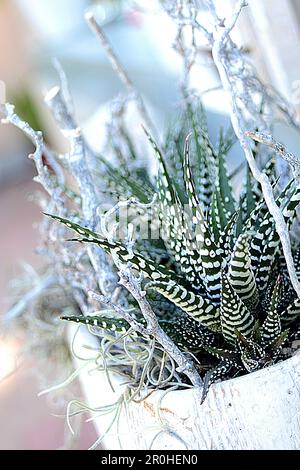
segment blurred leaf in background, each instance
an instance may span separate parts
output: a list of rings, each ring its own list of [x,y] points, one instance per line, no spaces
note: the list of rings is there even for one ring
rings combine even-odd
[[[18,90],[12,93],[9,93],[9,101],[13,103],[15,107],[17,113],[24,121],[28,122],[31,127],[35,130],[42,131],[44,136],[45,140],[47,140],[47,134],[46,127],[43,122],[39,108],[36,102],[36,99],[33,95],[28,86],[22,85]]]

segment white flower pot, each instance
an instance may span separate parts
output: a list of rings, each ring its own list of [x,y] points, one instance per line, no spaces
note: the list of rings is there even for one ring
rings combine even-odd
[[[165,395],[160,404],[160,410],[158,414],[158,402],[164,392],[156,392],[140,404],[131,403],[121,414],[118,434],[115,427],[105,438],[103,443],[107,449],[150,449],[189,449],[193,450],[204,449],[300,449],[300,353],[291,358],[275,365],[241,377],[212,385],[205,401],[200,405],[201,391],[194,389],[172,391]],[[86,370],[81,373],[80,378],[87,402],[90,406],[97,407],[111,404],[116,401],[122,391],[122,380],[113,376],[114,393],[111,389],[105,373],[99,372],[91,374]],[[88,355],[84,344],[96,344],[97,339],[92,337],[82,326],[76,340],[76,351]],[[98,417],[94,422],[99,435],[105,431],[113,416]],[[167,423],[171,433],[163,431]],[[81,361],[76,360],[76,365],[80,365]]]

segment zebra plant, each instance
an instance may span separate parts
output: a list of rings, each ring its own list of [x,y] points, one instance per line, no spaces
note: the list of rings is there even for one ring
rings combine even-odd
[[[121,263],[129,263],[143,277],[149,300],[163,329],[183,351],[192,352],[199,361],[200,372],[206,370],[203,398],[212,382],[253,371],[274,363],[280,356],[283,344],[293,339],[299,326],[300,302],[291,285],[274,221],[265,204],[258,187],[252,179],[248,167],[245,172],[245,183],[237,199],[231,187],[234,176],[228,177],[226,157],[233,143],[232,135],[221,133],[216,148],[211,144],[202,112],[195,111],[190,104],[177,131],[169,133],[162,152],[151,137],[147,134],[156,156],[158,167],[156,185],[152,184],[145,169],[136,164],[131,171],[114,167],[103,159],[108,190],[112,193],[133,196],[143,203],[147,203],[156,192],[157,200],[151,211],[151,217],[160,221],[160,239],[144,240],[137,238],[133,249],[123,241],[112,241],[74,221],[51,215],[81,236],[73,239],[85,243],[94,243],[118,258]],[[293,224],[300,197],[300,187],[293,180],[279,192],[272,154],[265,165],[264,171],[273,179],[274,189],[277,193],[277,204],[281,209],[287,224]],[[129,326],[124,319],[98,316],[61,317],[66,320],[89,324],[124,334]],[[296,269],[300,271],[300,248],[295,244],[293,251]],[[137,161],[132,143],[126,134],[126,142],[130,144],[131,159]],[[133,300],[132,307],[136,309],[136,318],[143,322]],[[186,122],[192,131],[186,138]]]

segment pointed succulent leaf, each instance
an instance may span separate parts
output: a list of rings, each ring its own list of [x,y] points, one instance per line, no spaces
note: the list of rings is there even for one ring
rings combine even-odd
[[[254,231],[258,229],[263,219],[268,212],[268,209],[264,199],[261,195],[261,197],[257,199],[255,207],[252,211],[247,219],[245,221],[242,214],[243,210],[243,202],[240,198],[240,216],[238,222],[241,226],[237,231],[238,236],[241,232],[250,232]],[[274,190],[280,178],[278,178],[272,186],[273,191]]]
[[[221,126],[220,130],[218,142],[218,154],[220,154],[227,155],[230,151],[235,143],[236,143],[237,139],[236,135],[232,127],[230,125],[224,133],[224,129]]]
[[[264,217],[255,235],[252,239],[251,246],[251,254],[252,268],[255,274],[257,271],[260,259],[265,246],[269,243],[269,236],[273,237],[275,228],[273,218],[271,214],[267,212]],[[277,205],[281,207],[285,207],[287,203],[291,204],[285,209],[287,214],[297,202],[293,199],[289,199],[290,192],[293,182],[292,180],[281,193],[276,200]],[[298,193],[296,198],[298,201]]]
[[[79,316],[60,316],[61,320],[67,321],[84,324],[94,326],[106,330],[123,334],[125,334],[130,327],[127,321],[121,318],[116,318],[103,316],[99,315],[91,316],[85,316],[81,315]]]
[[[215,243],[219,242],[220,235],[225,229],[229,222],[228,217],[228,213],[222,200],[220,193],[218,189],[216,189],[213,194],[210,215],[210,226],[213,236],[214,234],[214,239]]]
[[[275,258],[279,251],[280,239],[278,234],[274,223],[272,223],[272,228],[270,233],[266,241],[259,258],[256,263],[257,268],[256,273],[256,279],[257,285],[260,291],[264,291],[266,289],[272,269],[276,260]],[[282,207],[282,213],[287,224],[290,225],[292,222],[296,213],[296,209],[299,204],[300,198],[300,188],[296,188],[291,195],[288,201],[286,201]]]
[[[159,320],[160,325],[166,334],[175,342],[177,346],[184,350],[191,351],[198,351],[209,345],[213,344],[215,340],[215,337],[211,330],[202,324],[187,315],[181,316],[176,318],[172,321]]]
[[[275,163],[274,155],[271,155],[267,162],[266,163],[262,171],[264,173],[268,176],[272,183],[274,179],[276,182]],[[251,177],[252,189],[254,199],[256,203],[262,198],[262,191],[259,183]],[[278,182],[279,178],[279,176],[277,180]]]
[[[193,267],[195,263],[191,263],[190,256],[193,256],[196,261],[199,257],[196,252],[195,254],[190,242],[190,238],[186,235],[190,232],[187,224],[186,215],[184,211],[171,178],[169,174],[161,152],[155,142],[146,130],[145,132],[156,154],[159,167],[157,182],[158,188],[158,197],[160,206],[159,215],[161,222],[161,235],[169,252],[175,261],[178,267],[185,275],[188,281],[196,285],[200,283],[197,267]]]
[[[254,317],[243,302],[241,300],[230,283],[227,276],[224,272],[222,275],[221,302],[220,314],[222,330],[223,335],[226,341],[231,344],[235,344],[237,339],[236,334],[236,330],[240,332],[245,338],[250,338],[252,334],[254,325]]]
[[[262,341],[264,345],[268,345],[275,340],[275,338],[279,336],[281,332],[281,321],[280,316],[278,310],[278,305],[281,285],[279,276],[274,287],[271,299],[270,308],[266,318],[262,325],[261,329]]]
[[[264,200],[262,198],[257,204],[255,208],[251,213],[247,220],[244,223],[241,215],[241,220],[242,228],[240,232],[237,234],[251,232],[255,231],[257,227],[257,223],[259,223],[260,222],[267,212],[267,207]],[[242,207],[240,207],[240,212],[242,212]]]
[[[228,221],[232,215],[235,211],[235,202],[231,185],[229,177],[227,171],[227,167],[225,159],[225,155],[221,152],[218,156],[218,161],[217,159],[218,164],[217,171],[218,171],[217,186],[221,201],[224,207],[226,216]]]
[[[153,280],[166,279],[179,281],[180,277],[177,276],[175,272],[162,265],[157,264],[151,260],[146,259],[138,253],[129,252],[127,248],[118,242],[110,242],[101,238],[98,234],[67,219],[49,214],[46,215],[62,223],[82,236],[77,239],[72,239],[69,241],[74,241],[97,244],[107,252],[114,251],[123,263],[127,263],[130,262],[134,268],[141,272],[148,278]]]
[[[89,230],[85,233],[89,234],[89,238],[83,238],[75,240],[76,241],[95,243],[107,251],[113,250],[122,262],[126,263],[130,262],[134,268],[143,273],[148,278],[152,280],[148,287],[151,287],[168,299],[184,311],[211,328],[217,328],[218,316],[218,309],[209,301],[189,291],[181,285],[179,279],[174,272],[145,258],[138,254],[129,252],[126,247],[118,243],[114,243],[98,238],[92,236],[93,232]],[[85,230],[80,226],[58,216],[53,217],[79,233]]]
[[[93,238],[102,239],[101,235],[96,232],[91,230],[88,228],[82,226],[66,218],[65,218],[45,212],[43,214],[63,224],[69,228],[73,230],[80,235],[85,237],[86,238]]]
[[[105,171],[100,173],[95,170],[95,175],[102,179],[105,178],[108,187],[116,192],[117,195],[122,194],[128,197],[135,197],[141,202],[146,204],[151,200],[153,196],[154,190],[148,181],[144,180],[140,181],[135,172],[134,178],[132,174],[126,174],[118,168],[111,165],[108,161],[101,157],[97,157],[105,167]]]
[[[246,220],[250,216],[256,205],[256,201],[252,190],[251,178],[251,174],[250,170],[249,165],[247,165],[246,170],[246,196],[245,200],[246,204],[245,210]]]
[[[217,173],[216,186],[213,192],[213,194],[210,215],[212,229],[215,237],[215,241],[218,242],[220,233],[225,228],[235,211],[235,204],[232,190],[229,178],[227,172],[224,154],[220,150],[217,161]]]
[[[228,276],[230,284],[243,302],[248,308],[251,311],[255,310],[259,301],[259,296],[254,275],[251,266],[251,262],[249,244],[249,235],[245,234],[241,234],[237,240],[234,247],[229,265],[229,271]]]
[[[147,131],[144,129],[149,141],[153,148],[158,164],[157,188],[158,192],[158,198],[160,206],[160,216],[162,223],[161,231],[162,237],[166,245],[169,246],[170,251],[175,255],[178,245],[178,251],[180,251],[184,248],[182,244],[183,235],[182,224],[182,218],[178,218],[182,212],[181,205],[173,183],[167,168],[162,154],[156,143]]]
[[[281,314],[281,320],[283,324],[283,325],[287,326],[288,325],[296,319],[297,317],[300,318],[300,300],[297,296],[293,301]]]
[[[246,170],[246,179],[244,187],[242,193],[240,197],[240,203],[241,211],[240,215],[242,223],[243,222],[249,219],[250,216],[254,209],[255,209],[257,201],[253,190],[253,184],[251,174],[249,167],[247,163]]]
[[[261,341],[261,337],[260,324],[259,320],[256,320],[254,325],[252,338],[256,343],[260,343]]]
[[[265,245],[260,256],[260,258],[257,262],[256,273],[256,282],[259,292],[263,293],[267,287],[270,279],[270,275],[274,269],[276,263],[276,259],[279,252],[279,238],[276,231],[272,231],[269,237],[268,244]]]
[[[163,281],[152,281],[147,284],[147,288],[151,288],[158,292],[173,303],[180,308],[194,319],[210,328],[211,330],[216,331],[219,329],[219,309],[210,301],[190,291],[181,285],[173,281]]]
[[[244,367],[248,372],[252,372],[260,368],[266,364],[270,361],[270,357],[265,351],[262,346],[261,346],[252,339],[244,337],[240,332],[236,331],[237,338],[238,342],[238,346],[241,354],[241,361]]]
[[[214,174],[215,170],[216,155],[208,137],[207,125],[202,108],[200,111],[200,116],[196,116],[195,112],[191,104],[187,100],[187,113],[193,132],[193,136],[195,144],[196,157],[195,174],[195,188],[202,211],[206,212],[210,206],[213,189],[215,176]]]
[[[195,234],[199,255],[199,261],[201,260],[204,278],[203,279],[207,289],[210,298],[215,302],[219,302],[220,296],[220,275],[223,261],[220,255],[220,250],[215,244],[202,211],[196,194],[189,161],[189,137],[185,141],[184,164],[184,178],[189,204],[192,214],[192,221],[194,226]]]
[[[294,263],[296,271],[298,277],[300,277],[300,248],[297,248],[293,254]]]
[[[284,331],[270,344],[268,349],[274,353],[279,351],[280,350],[287,339],[288,337],[289,331],[288,329]]]
[[[182,349],[187,349],[190,351],[197,351],[205,345],[213,344],[214,340],[214,336],[212,332],[202,325],[188,317],[176,317],[173,321],[159,320],[159,323],[161,327],[176,344],[176,345]],[[64,320],[89,325],[120,334],[124,334],[129,330],[130,326],[128,322],[121,318],[116,318],[99,315],[91,316],[82,316],[62,316],[60,320]],[[141,324],[145,327],[146,323],[144,318],[139,318],[137,322]],[[132,332],[131,335],[135,335],[140,333]]]
[[[241,365],[240,357],[239,353],[233,350],[229,350],[224,348],[220,348],[210,345],[206,345],[208,346],[204,346],[205,351],[206,351],[213,356],[219,359],[224,360],[230,360],[232,363],[237,365],[237,366]]]
[[[234,231],[235,225],[239,216],[239,211],[236,211],[232,216],[231,218],[224,229],[220,234],[218,245],[218,247],[221,251],[220,253],[222,257],[226,260],[226,263],[229,262],[231,255],[232,246],[234,242]]]
[[[232,361],[228,360],[224,360],[219,363],[216,367],[208,372],[205,376],[203,387],[201,400],[201,404],[203,403],[206,397],[209,390],[210,386],[218,380],[221,380],[225,378],[233,368],[236,369],[236,366]]]

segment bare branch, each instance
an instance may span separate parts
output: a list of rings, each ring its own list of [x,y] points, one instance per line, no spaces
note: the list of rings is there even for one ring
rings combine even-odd
[[[146,298],[145,293],[141,289],[138,279],[134,277],[130,269],[126,268],[119,272],[120,278],[120,284],[124,286],[138,302],[140,309],[147,323],[147,330],[162,346],[169,355],[175,360],[178,365],[177,371],[185,374],[190,380],[195,387],[202,387],[202,380],[194,366],[179,349],[162,329],[159,324],[156,316]]]
[[[231,30],[232,21],[229,27],[220,26],[219,19],[215,15],[215,29],[213,35],[212,53],[214,61],[219,73],[223,87],[229,98],[231,111],[231,119],[233,128],[239,141],[254,177],[261,185],[262,190],[267,206],[275,221],[276,229],[281,241],[291,282],[299,298],[300,296],[300,284],[298,280],[292,256],[289,232],[282,213],[275,201],[271,184],[266,174],[262,173],[259,169],[253,155],[250,144],[244,133],[249,129],[249,124],[244,114],[247,110],[257,127],[257,122],[261,123],[263,130],[267,128],[255,108],[250,109],[251,103],[254,99],[250,92],[257,91],[247,88],[247,73],[254,74],[245,63],[240,51],[231,39],[229,34]],[[241,74],[233,73],[234,67],[238,65]],[[238,18],[234,17],[234,24]],[[240,4],[238,10],[241,11]]]
[[[127,311],[116,304],[114,300],[110,300],[108,297],[100,295],[90,290],[89,295],[92,299],[93,299],[109,307],[121,318],[122,318],[127,321],[129,325],[133,328],[134,331],[138,332],[143,335],[147,336],[149,335],[149,331],[141,324],[133,318],[131,314],[127,312]]]
[[[202,387],[202,380],[195,367],[191,361],[185,356],[162,329],[159,324],[156,316],[146,298],[145,293],[141,290],[140,281],[133,274],[129,266],[124,266],[119,272],[120,279],[119,283],[127,289],[135,299],[139,306],[148,327],[146,328],[135,320],[129,313],[114,304],[106,298],[91,292],[92,297],[100,302],[110,306],[118,315],[126,320],[134,330],[144,335],[149,335],[153,336],[169,355],[174,359],[178,366],[177,371],[186,375],[194,387]]]
[[[85,18],[88,25],[100,42],[108,57],[113,69],[119,77],[126,88],[129,94],[135,95],[136,91],[134,86],[126,71],[118,58],[112,48],[103,30],[96,20],[92,12],[88,11],[85,15]]]
[[[227,33],[228,34],[229,34],[235,26],[237,22],[243,8],[247,6],[247,1],[243,0],[240,0],[237,4],[232,16],[229,20],[227,27],[226,25]]]
[[[136,89],[132,81],[111,46],[103,30],[96,20],[92,12],[88,11],[85,15],[85,18],[88,25],[100,42],[105,51],[114,71],[115,71],[126,88],[129,95],[136,103],[140,114],[146,126],[151,129],[154,134],[156,138],[158,138],[158,134],[145,106],[142,98]]]
[[[272,135],[260,132],[250,131],[246,131],[245,134],[246,136],[251,138],[255,141],[263,144],[271,148],[285,160],[286,160],[291,167],[293,171],[295,177],[298,181],[300,177],[300,162],[299,158],[294,155],[293,153],[289,152],[283,144],[275,140]]]
[[[68,111],[70,115],[74,114],[74,105],[70,91],[67,77],[65,72],[59,60],[55,57],[53,60],[53,65],[58,74],[60,81],[62,93],[65,102],[67,106]]]
[[[59,86],[55,86],[47,93],[44,99],[46,103],[50,109],[52,113],[54,118],[59,126],[61,130],[72,130],[78,128],[73,117],[70,113],[68,107],[66,103],[63,95]]]
[[[212,39],[212,33],[207,30],[201,23],[199,23],[195,17],[195,14],[187,16],[183,15],[183,1],[181,5],[174,5],[174,2],[170,2],[161,1],[161,5],[166,12],[172,19],[176,21],[180,28],[181,27],[186,26],[190,26],[201,31],[204,35],[208,42],[211,43]],[[197,7],[192,8],[196,14],[197,12]],[[191,12],[191,7],[190,10]]]
[[[20,119],[18,115],[15,112],[15,107],[8,103],[4,105],[0,105],[0,113],[6,117],[2,119],[2,123],[9,123],[20,129],[32,142],[36,148],[34,153],[29,155],[29,158],[33,159],[38,173],[38,176],[33,179],[42,185],[52,199],[58,206],[62,207],[63,203],[60,197],[61,191],[58,185],[55,184],[49,173],[49,171],[43,160],[43,155],[45,148],[42,132],[33,130],[28,123]]]
[[[97,215],[98,199],[86,158],[86,146],[80,130],[76,125],[74,119],[69,113],[62,94],[59,87],[55,87],[46,95],[45,100],[61,128],[63,133],[69,141],[70,145],[70,152],[68,160],[69,167],[79,187],[82,203],[83,215],[87,224],[91,229],[95,229],[97,222]],[[106,255],[102,249],[96,246],[92,246],[87,249],[93,267],[96,273],[100,289],[105,294],[113,291],[117,284],[117,276],[113,269],[110,265]]]

